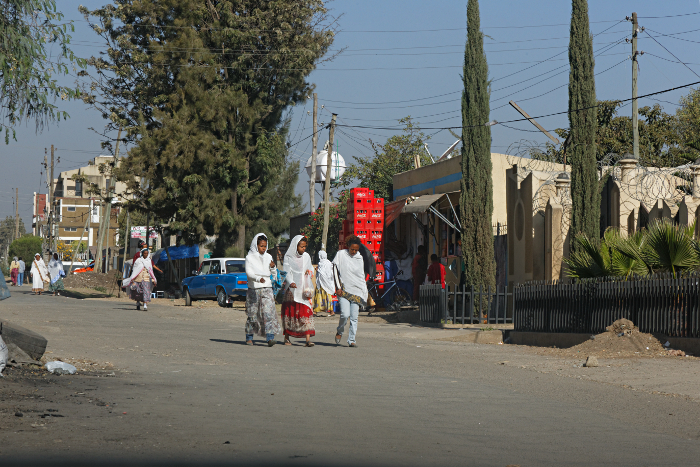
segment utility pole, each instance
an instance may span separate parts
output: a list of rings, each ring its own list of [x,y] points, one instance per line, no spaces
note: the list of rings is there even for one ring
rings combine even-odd
[[[128,248],[130,241],[131,237],[130,232],[130,213],[127,208],[126,219],[126,226],[124,240],[124,250],[123,259],[122,274],[123,276],[126,269],[127,255]],[[118,289],[118,298],[120,298],[121,288],[120,286]]]
[[[54,230],[54,185],[54,146],[52,143],[51,148],[51,156],[50,173],[49,200],[48,212],[49,218],[49,238],[48,249],[51,254],[53,252]]]
[[[122,131],[120,126],[116,143],[114,161],[109,185],[106,186],[107,195],[104,205],[103,219],[99,235],[97,256],[94,271],[99,271],[103,268],[101,263],[102,255],[102,250],[105,249],[105,242],[108,242],[108,234],[110,229],[111,221],[112,194],[113,194],[116,183],[114,172],[115,169],[119,160],[119,148]],[[108,272],[109,264],[107,256],[105,253],[105,260],[107,264],[105,268],[105,272]]]
[[[637,13],[633,12],[632,17],[627,17],[627,19],[632,21],[633,26],[632,45],[632,115],[633,137],[633,153],[634,159],[639,160],[639,143],[638,120],[638,103],[637,99],[638,91],[638,87],[637,83],[638,77],[638,61],[637,56],[642,54],[645,52],[638,52],[637,47],[637,43],[638,33],[644,29],[639,27]]]
[[[15,206],[16,210],[15,227],[15,233],[14,237],[15,239],[19,238],[19,226],[18,205],[19,201],[18,196],[18,188],[16,188]]]
[[[312,148],[311,171],[309,191],[310,213],[315,213],[315,192],[317,156],[318,131],[317,126],[317,120],[318,104],[317,93],[313,93],[313,125]]]
[[[330,189],[332,164],[333,142],[337,114],[333,113],[330,125],[329,136],[329,143],[327,153],[327,163],[324,194],[324,219],[322,239],[322,250],[327,251],[327,242],[329,223],[330,199]]]
[[[79,254],[82,244],[83,236],[88,230],[88,226],[90,218],[92,213],[88,205],[88,210],[86,216],[86,221],[83,230],[82,230],[80,239],[78,243],[77,249]],[[69,270],[69,274],[71,274],[73,270],[74,261],[75,257],[75,248],[71,248],[71,264]]]

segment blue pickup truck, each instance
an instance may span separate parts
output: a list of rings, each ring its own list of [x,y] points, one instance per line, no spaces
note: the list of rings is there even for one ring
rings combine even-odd
[[[245,258],[213,258],[204,260],[195,275],[185,278],[182,282],[183,293],[185,298],[186,306],[191,306],[193,300],[216,299],[220,307],[232,306],[234,296],[246,297],[247,288],[247,276],[245,272]]]

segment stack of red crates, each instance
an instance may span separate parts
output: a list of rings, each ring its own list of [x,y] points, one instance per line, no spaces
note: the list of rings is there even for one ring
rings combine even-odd
[[[339,249],[345,249],[345,238],[353,234],[360,238],[363,244],[372,252],[376,265],[376,274],[375,281],[384,282],[384,247],[383,243],[384,219],[384,198],[374,198],[374,191],[366,188],[354,188],[350,190],[351,194],[347,207],[347,214],[339,240]]]

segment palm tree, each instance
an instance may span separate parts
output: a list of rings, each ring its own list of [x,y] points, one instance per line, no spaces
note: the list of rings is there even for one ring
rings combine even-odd
[[[688,226],[674,226],[669,220],[663,219],[651,224],[645,233],[645,240],[640,252],[649,268],[655,272],[670,272],[675,279],[680,276],[684,271],[697,268],[700,264],[700,248],[694,237],[695,223]]]

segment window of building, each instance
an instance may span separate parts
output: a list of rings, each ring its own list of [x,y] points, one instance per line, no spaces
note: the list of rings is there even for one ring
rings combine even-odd
[[[76,181],[75,190],[75,196],[82,197],[82,182],[78,181]]]
[[[67,206],[67,211],[70,212],[74,212],[76,211],[76,207],[74,206],[69,206],[68,208]]]
[[[65,227],[64,230],[66,232],[77,232],[77,227]]]

